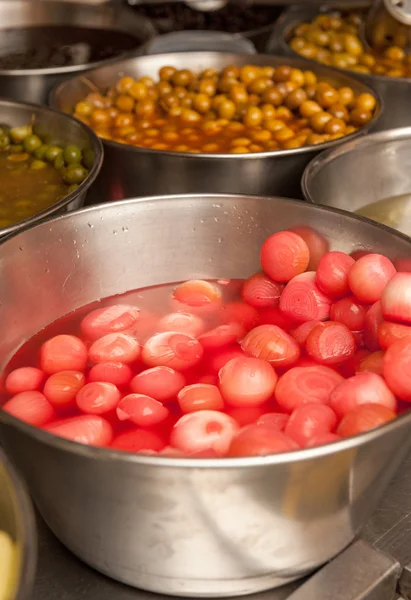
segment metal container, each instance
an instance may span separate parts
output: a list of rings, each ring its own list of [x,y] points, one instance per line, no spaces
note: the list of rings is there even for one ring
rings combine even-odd
[[[43,219],[58,212],[67,211],[79,208],[84,205],[85,199],[90,187],[95,181],[103,163],[103,149],[101,141],[89,128],[77,120],[70,116],[62,114],[55,110],[49,108],[27,103],[4,100],[0,100],[0,123],[13,127],[29,124],[33,119],[33,132],[40,136],[47,144],[64,146],[74,144],[81,149],[89,148],[93,150],[95,157],[94,164],[87,178],[81,183],[77,189],[55,204],[31,217],[6,228],[0,229],[0,237],[7,235],[27,226],[34,224]]]
[[[246,38],[253,43],[259,53],[264,53],[266,50],[266,46],[271,34],[276,20],[281,13],[282,7],[277,5],[276,1],[266,0],[247,0],[241,4],[238,0],[232,0],[225,2],[226,6],[220,6],[220,10],[216,10],[217,18],[220,18],[220,25],[218,29],[205,29],[209,32],[217,31],[221,33],[225,31],[224,22],[224,18],[221,22],[221,11],[225,9],[230,10],[230,7],[226,4],[237,5],[245,11],[249,8],[253,8],[270,11],[272,20],[264,25],[256,26],[253,23],[250,29],[243,30],[242,26],[240,28],[234,14],[234,21],[238,26],[233,28],[233,15],[231,15],[229,33],[235,36]],[[195,20],[190,22],[185,29],[181,29],[181,14],[173,16],[165,15],[160,9],[160,16],[154,4],[170,4],[166,0],[163,2],[158,0],[154,3],[146,2],[143,0],[125,0],[128,5],[140,14],[143,14],[152,20],[153,24],[161,34],[165,34],[175,31],[188,31],[189,29],[199,31],[204,28],[204,24]],[[196,3],[198,6],[198,0],[191,0],[185,3],[192,8]],[[201,10],[196,12],[201,15]],[[212,4],[216,6],[211,0]],[[179,0],[175,3],[178,4]]]
[[[376,126],[374,131],[407,126],[411,125],[411,112],[410,108],[411,92],[411,79],[362,74],[347,70],[333,67],[336,73],[350,75],[371,88],[378,93],[383,102],[384,111]],[[282,16],[278,19],[266,52],[271,52],[289,57],[298,57],[305,61],[306,68],[315,69],[320,63],[302,57],[291,49],[287,42],[294,28],[299,24],[306,21],[310,21],[321,11],[320,7],[303,5],[291,8],[285,11]],[[323,8],[322,13],[330,10],[330,6]]]
[[[370,516],[395,471],[411,446],[411,412],[377,430],[330,445],[279,455],[233,459],[181,459],[128,454],[80,445],[31,427],[0,411],[0,436],[27,481],[36,504],[51,530],[73,553],[98,570],[118,580],[154,592],[178,596],[224,597],[242,595],[272,588],[302,577],[341,551],[353,539]],[[304,224],[329,237],[332,249],[350,252],[365,244],[393,258],[411,254],[411,240],[389,229],[342,212],[288,199],[239,196],[205,195],[140,199],[96,206],[37,225],[0,244],[1,274],[8,284],[0,288],[0,321],[10,325],[0,347],[0,371],[24,342],[55,319],[102,297],[118,294],[137,288],[192,278],[244,278],[259,269],[259,248],[267,236],[278,230]],[[43,296],[33,312],[33,297]]]
[[[31,504],[25,488],[14,469],[2,451],[0,449],[0,532],[5,532],[10,538],[14,545],[12,564],[12,573],[4,571],[4,563],[1,571],[2,577],[10,578],[11,595],[6,600],[30,600],[34,581],[37,553],[37,542],[34,516]]]
[[[139,46],[151,38],[156,34],[156,30],[149,20],[139,16],[119,4],[95,5],[85,3],[48,0],[0,0],[0,34],[6,30],[45,26],[73,26],[118,31],[133,35],[136,39],[136,49],[126,55],[131,56],[138,54]],[[54,86],[75,74],[103,64],[111,64],[115,59],[96,63],[62,67],[55,67],[40,69],[8,70],[0,69],[0,79],[1,95],[8,98],[41,104],[47,104],[49,92]],[[16,40],[16,48],[8,46],[2,49],[3,54],[12,51],[21,52],[26,40],[20,36]]]
[[[187,30],[178,32],[169,33],[155,37],[144,46],[142,54],[154,54],[176,52],[211,51],[216,52],[220,51],[247,54],[256,54],[256,50],[252,42],[243,36],[211,31],[205,31]]]
[[[322,153],[307,166],[302,178],[302,187],[304,196],[308,201],[354,212],[374,202],[411,193],[411,127],[376,133],[342,145],[338,148]],[[394,201],[392,205],[395,212],[392,217],[394,223],[398,220],[398,228],[409,234],[411,230],[410,211],[405,204],[400,204],[397,210]]]
[[[247,154],[199,154],[159,151],[104,140],[106,161],[93,196],[100,201],[116,200],[137,196],[172,193],[229,193],[276,194],[291,197],[301,197],[300,178],[307,163],[324,148],[341,144],[341,139],[320,145],[288,150]],[[138,77],[145,75],[156,77],[160,68],[165,65],[190,69],[196,72],[209,67],[221,69],[230,64],[241,65],[249,64],[277,66],[286,63],[298,68],[306,68],[306,62],[299,59],[287,59],[266,55],[255,56],[208,52],[194,52],[151,55],[136,58],[88,72],[86,78],[78,77],[63,83],[53,90],[51,97],[52,106],[67,113],[72,113],[77,102],[85,97],[90,91],[88,80],[99,89],[105,90],[116,82],[122,74]],[[356,80],[316,64],[314,70],[318,76],[337,86],[350,86],[358,93],[371,90]],[[379,101],[375,118],[364,128],[350,135],[350,139],[363,135],[378,119],[381,109]]]

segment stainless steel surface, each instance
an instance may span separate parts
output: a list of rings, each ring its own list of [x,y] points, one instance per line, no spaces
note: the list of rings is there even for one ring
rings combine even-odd
[[[289,596],[288,600],[339,600],[393,600],[396,596],[397,585],[401,571],[400,564],[393,558],[376,550],[367,542],[359,540],[320,570],[297,590]]]
[[[408,54],[411,50],[411,0],[375,0],[365,19],[364,28],[364,35],[368,44],[372,47],[376,48],[381,52],[389,45],[401,46]]]
[[[175,459],[127,454],[78,445],[31,427],[0,411],[0,437],[27,480],[41,514],[57,537],[78,557],[107,575],[140,588],[172,595],[224,597],[248,594],[279,586],[308,574],[346,547],[364,526],[411,445],[411,412],[381,428],[328,446],[274,456],[215,460]],[[0,370],[22,343],[53,320],[99,298],[136,288],[191,278],[246,277],[259,268],[259,249],[264,239],[274,231],[302,224],[312,226],[331,239],[331,249],[348,251],[369,246],[394,258],[410,254],[411,239],[368,221],[328,209],[286,199],[213,195],[154,198],[103,205],[68,214],[30,229],[0,244],[1,275],[9,284],[0,289],[0,321],[10,325],[0,347]]]
[[[9,461],[0,448],[0,531],[6,532],[15,544],[15,551],[14,563],[16,583],[11,597],[6,600],[30,600],[34,582],[37,554],[37,543],[35,522],[31,504],[25,488]],[[1,577],[7,577],[8,573],[1,569],[5,565],[0,565]]]
[[[142,53],[145,54],[158,54],[168,52],[219,51],[247,54],[256,54],[256,50],[252,42],[248,39],[238,34],[234,35],[221,32],[211,31],[186,30],[162,35],[157,37],[145,44]]]
[[[411,79],[387,77],[357,73],[347,70],[334,68],[335,72],[350,75],[373,89],[379,94],[383,101],[384,110],[373,131],[375,131],[407,126],[411,125],[411,112],[410,108],[411,96]],[[287,42],[293,30],[299,23],[312,20],[319,12],[330,10],[326,5],[322,7],[314,6],[308,7],[301,4],[285,11],[277,21],[266,51],[290,57],[300,56],[290,48]],[[314,68],[320,63],[300,57],[305,63],[307,68]]]
[[[342,139],[320,145],[290,150],[248,154],[215,155],[167,152],[135,147],[104,140],[106,162],[94,193],[96,200],[104,201],[156,194],[197,193],[226,193],[275,194],[291,197],[301,197],[300,180],[303,171],[308,162],[324,148],[338,146]],[[205,52],[192,52],[146,56],[124,61],[113,66],[101,68],[87,73],[87,79],[100,89],[104,90],[115,83],[122,74],[138,77],[145,75],[156,77],[160,67],[166,65],[191,69],[196,73],[207,67],[220,69],[230,64],[242,65],[250,63],[250,55]],[[90,87],[84,77],[77,77],[56,87],[51,94],[51,105],[65,112],[72,113],[76,103],[90,92]],[[369,89],[356,80],[333,70],[316,65],[313,69],[320,77],[336,86],[349,85],[358,93]],[[278,65],[286,63],[298,68],[306,68],[306,62],[300,59],[287,59],[265,55],[252,56],[252,63],[258,65]],[[363,135],[368,127],[350,135],[351,139]],[[375,118],[368,126],[374,126]]]
[[[383,132],[379,132],[358,140],[342,145],[334,151],[322,153],[308,165],[303,175],[301,184],[305,198],[312,202],[350,211],[355,211],[373,202],[411,192],[411,127]]]
[[[6,124],[13,127],[30,124],[33,118],[33,131],[37,134],[48,144],[65,146],[71,144],[76,144],[80,149],[91,148],[95,154],[94,165],[85,181],[73,192],[55,204],[37,214],[14,225],[0,230],[0,237],[7,235],[27,226],[34,224],[47,217],[56,213],[80,208],[84,203],[90,188],[95,181],[103,163],[103,148],[101,142],[91,130],[72,117],[60,113],[52,109],[27,103],[4,100],[0,100],[0,123]]]
[[[130,34],[136,37],[136,50],[126,54],[132,56],[139,54],[139,46],[155,35],[156,31],[150,21],[133,13],[129,8],[108,4],[101,5],[49,0],[0,0],[0,35],[2,30],[14,28],[18,29],[36,26],[61,25],[96,28],[119,31]],[[57,68],[14,70],[0,70],[0,80],[1,96],[14,99],[41,104],[47,104],[49,92],[54,86],[77,73],[82,72],[89,68],[104,64],[112,64],[113,60],[96,63]]]
[[[400,0],[402,1],[394,0],[383,0],[386,8],[393,17],[404,24],[411,25],[411,4],[410,0]]]
[[[32,600],[77,600],[85,596],[89,600],[152,600],[153,596],[141,590],[134,590],[107,578],[79,561],[60,544],[40,518],[38,525],[39,535],[39,553],[38,574]],[[378,544],[386,540],[389,552],[405,554],[411,550],[410,538],[411,482],[410,472],[411,464],[411,455],[404,462],[388,488],[381,502],[363,531],[361,538],[371,544]],[[249,600],[289,600],[293,591],[300,588],[301,582],[295,582],[279,588],[251,596]],[[401,576],[400,589],[404,600],[410,600],[409,567],[404,567]],[[315,600],[323,600],[323,594],[330,590],[327,586]],[[348,569],[345,586],[353,580]],[[367,577],[368,564],[362,573]],[[389,600],[385,597],[380,595],[377,600]]]

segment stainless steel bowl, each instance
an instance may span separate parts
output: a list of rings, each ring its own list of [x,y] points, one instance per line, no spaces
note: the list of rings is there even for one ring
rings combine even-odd
[[[135,147],[104,140],[106,161],[97,185],[95,196],[99,201],[115,200],[137,196],[174,193],[227,193],[276,194],[291,197],[301,197],[300,178],[307,163],[324,148],[339,145],[342,140],[336,140],[325,144],[297,149],[239,155],[228,154],[224,155],[167,152]],[[266,55],[255,56],[207,52],[194,52],[189,54],[183,53],[161,54],[136,58],[88,72],[87,77],[98,89],[105,90],[115,83],[122,74],[138,77],[145,75],[156,77],[161,66],[168,65],[190,69],[195,72],[208,67],[220,69],[230,64],[241,65],[249,64],[277,66],[286,63],[298,68],[306,68],[306,62],[300,59],[287,59]],[[67,113],[72,113],[76,103],[91,91],[84,78],[77,77],[60,85],[51,93],[51,105]],[[322,78],[337,86],[349,85],[358,93],[371,90],[356,80],[317,64],[313,70]],[[380,100],[378,103],[377,114],[368,126],[348,137],[352,138],[359,137],[375,124],[381,110]]]
[[[411,79],[386,77],[356,73],[352,71],[333,67],[336,73],[343,73],[354,77],[377,92],[383,101],[384,110],[374,129],[374,131],[407,126],[411,125],[411,112],[410,108],[411,88]],[[287,42],[294,28],[299,24],[306,21],[310,21],[322,10],[317,6],[308,7],[303,5],[287,9],[276,23],[271,39],[268,44],[267,52],[271,52],[289,57],[298,57],[305,61],[306,68],[314,69],[320,64],[313,60],[305,59],[291,49]],[[324,7],[324,11],[330,10],[330,6]]]
[[[48,144],[65,146],[71,144],[75,144],[81,149],[89,148],[93,150],[95,155],[94,164],[88,176],[76,190],[55,204],[31,217],[6,228],[0,229],[0,237],[10,234],[17,230],[33,224],[53,214],[64,211],[72,210],[83,206],[87,193],[94,182],[101,168],[103,161],[103,148],[101,142],[93,132],[83,124],[72,117],[62,114],[55,110],[49,108],[27,103],[4,100],[0,100],[0,123],[6,124],[12,127],[29,124],[34,119],[33,131],[37,134]]]
[[[2,451],[0,449],[0,531],[7,533],[14,545],[12,564],[12,572],[5,572],[3,563],[2,577],[10,578],[10,596],[6,600],[30,600],[32,587],[34,581],[37,553],[37,542],[34,516],[29,498],[25,488],[14,469]]]
[[[269,5],[272,12],[272,21],[264,25],[256,26],[251,29],[240,31],[237,26],[237,32],[232,35],[246,38],[251,41],[259,53],[264,53],[267,42],[269,39],[276,20],[281,13],[281,6],[277,6],[275,11],[273,10],[276,3],[272,3],[271,0],[246,0],[243,4],[244,9],[253,6],[258,10],[259,8],[263,10]],[[128,5],[151,19],[155,27],[162,34],[167,34],[174,31],[186,31],[190,29],[202,31],[192,23],[184,29],[181,29],[182,24],[177,17],[165,16],[159,16],[157,11],[155,16],[150,10],[146,11],[150,4],[142,0],[126,0]],[[221,27],[217,31],[221,33],[224,31],[224,18],[222,23],[220,20]],[[196,5],[196,0],[190,2],[186,2],[191,8]],[[239,0],[231,0],[231,4],[236,4]],[[167,4],[167,0],[163,3],[161,0],[158,4]],[[211,32],[216,31],[208,29],[207,32]]]
[[[38,508],[55,535],[78,557],[103,573],[134,586],[169,595],[215,597],[242,595],[275,587],[305,575],[341,551],[362,528],[411,444],[411,412],[382,428],[332,445],[280,455],[234,459],[177,459],[127,454],[79,445],[26,425],[0,410],[0,434],[11,455],[26,478]],[[313,227],[330,238],[332,249],[350,252],[364,244],[393,258],[410,254],[411,240],[386,228],[337,211],[287,199],[239,196],[203,195],[141,199],[102,205],[68,214],[25,231],[0,245],[0,271],[9,284],[0,288],[0,322],[10,324],[0,347],[0,371],[23,342],[54,320],[101,297],[122,293],[131,289],[192,278],[244,278],[259,269],[259,249],[264,239],[274,231],[303,224]],[[33,300],[41,290],[42,300],[33,312]]]
[[[136,50],[125,55],[130,56],[138,54],[139,46],[154,36],[157,32],[150,21],[117,3],[112,3],[105,5],[93,5],[82,2],[67,2],[63,0],[0,0],[0,34],[6,30],[45,26],[73,26],[118,31],[133,35],[136,39]],[[41,104],[47,104],[49,92],[54,86],[75,74],[103,64],[111,64],[115,58],[111,60],[90,64],[56,68],[13,70],[6,70],[0,69],[0,83],[1,95],[8,98]],[[20,36],[17,41],[19,46],[15,48],[3,48],[3,52],[17,51],[21,52],[24,41]]]
[[[342,145],[338,148],[322,153],[307,166],[302,178],[302,187],[304,196],[308,201],[353,212],[362,209],[372,203],[409,194],[411,197],[411,127],[381,132]],[[402,197],[399,202],[391,201],[389,214],[384,210],[387,220],[409,236],[411,229],[409,202],[405,204]]]

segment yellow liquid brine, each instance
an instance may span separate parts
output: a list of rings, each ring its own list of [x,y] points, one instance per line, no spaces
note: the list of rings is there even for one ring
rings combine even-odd
[[[410,193],[390,197],[367,205],[356,211],[354,213],[373,220],[397,230],[407,235],[411,236],[411,191]]]

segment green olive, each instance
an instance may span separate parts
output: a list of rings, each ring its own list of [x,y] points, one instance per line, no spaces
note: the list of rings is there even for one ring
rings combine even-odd
[[[40,138],[36,135],[32,134],[34,135],[29,135],[23,140],[23,144],[24,148],[27,152],[32,153],[36,150],[42,146],[42,142]]]
[[[68,187],[67,194],[69,194],[73,192],[79,187],[78,184],[73,184]]]
[[[53,164],[55,169],[59,170],[59,171],[64,168],[65,164],[64,161],[63,154],[62,152],[58,154],[54,160]]]
[[[19,144],[12,144],[10,148],[10,153],[13,154],[23,153],[24,147],[23,149],[23,145]]]
[[[18,143],[23,141],[27,136],[31,135],[32,131],[32,130],[31,126],[19,126],[21,127],[16,127],[11,129],[10,131],[10,135],[13,141],[13,142]]]
[[[81,150],[76,146],[74,145],[68,145],[64,150],[63,154],[65,162],[68,165],[73,164],[77,164],[81,162],[82,156]]]
[[[88,174],[87,169],[81,165],[71,165],[65,169],[63,176],[63,180],[68,184],[79,184],[85,180]]]
[[[84,165],[87,169],[91,170],[94,165],[95,159],[95,153],[93,149],[89,148],[85,148],[82,153],[83,157],[83,161],[82,161]]]
[[[48,146],[44,144],[41,145],[41,146],[34,151],[34,155],[36,158],[41,160],[45,158],[45,155],[48,148]]]
[[[46,160],[51,163],[55,161],[56,157],[62,154],[64,152],[63,151],[60,147],[56,146],[49,146],[46,151],[44,157],[45,155]]]
[[[5,133],[1,133],[3,134],[0,134],[0,149],[3,150],[9,147],[10,145],[10,140],[9,136]]]
[[[47,165],[47,163],[42,160],[36,160],[33,160],[30,166],[32,170],[40,170],[46,167]]]

